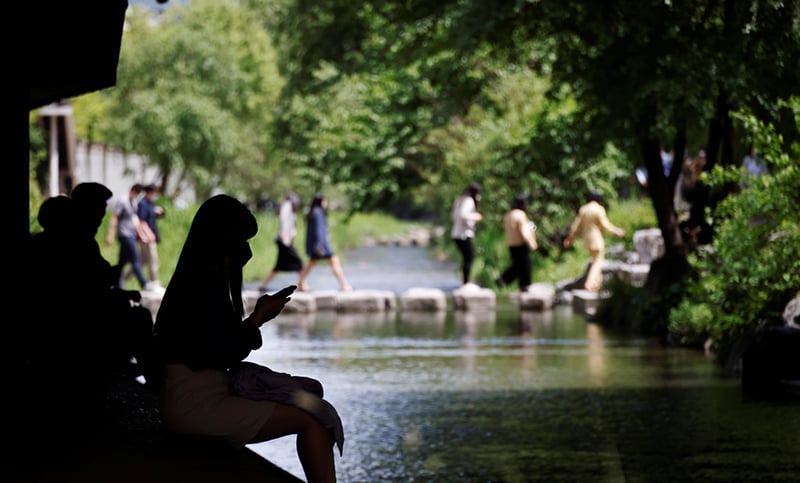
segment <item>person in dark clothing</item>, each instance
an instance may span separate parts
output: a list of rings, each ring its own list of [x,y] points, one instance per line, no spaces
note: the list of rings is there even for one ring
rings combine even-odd
[[[307,412],[295,406],[267,400],[246,399],[232,394],[230,370],[241,363],[251,351],[260,347],[262,343],[260,327],[282,311],[295,287],[291,286],[274,294],[265,294],[258,299],[251,314],[246,315],[242,298],[242,269],[252,255],[248,240],[257,234],[257,222],[251,212],[236,199],[226,195],[216,195],[205,201],[195,215],[172,278],[168,284],[156,318],[155,338],[164,369],[161,397],[161,415],[166,427],[175,432],[206,437],[221,441],[235,448],[296,434],[298,455],[309,482],[335,482],[333,454],[334,439],[326,428]]]
[[[46,303],[28,303],[34,309],[24,327],[20,343],[25,352],[20,372],[24,374],[22,392],[26,399],[24,411],[29,414],[33,433],[38,434],[69,434],[75,443],[103,427],[106,401],[113,384],[121,378],[130,381],[140,375],[152,382],[152,317],[148,309],[138,305],[139,293],[115,288],[117,271],[103,258],[95,237],[106,211],[111,192],[103,185],[96,183],[84,183],[76,186],[71,197],[61,196],[48,199],[41,206],[39,216],[43,231],[32,236],[26,254],[28,280],[26,286],[33,287],[44,280],[64,280],[56,288],[45,293]]]
[[[298,286],[301,291],[307,291],[308,287],[305,281],[309,273],[319,261],[329,261],[332,270],[340,285],[342,291],[348,291],[353,290],[345,278],[339,259],[330,245],[326,211],[327,201],[323,194],[316,194],[313,199],[307,217],[306,253],[309,258],[309,262],[300,273]]]
[[[137,214],[142,224],[142,228],[149,231],[145,237],[140,237],[138,241],[142,266],[147,268],[148,274],[148,280],[146,288],[153,289],[160,289],[161,285],[159,277],[159,263],[158,244],[161,239],[157,219],[164,216],[165,212],[163,208],[154,204],[160,193],[159,187],[154,184],[149,184],[143,187],[143,195],[138,203],[137,210]]]
[[[531,283],[531,273],[532,267],[530,253],[538,248],[535,235],[534,224],[529,220],[526,212],[527,204],[525,195],[517,195],[513,200],[509,211],[505,214],[503,219],[505,235],[510,254],[511,264],[496,281],[498,286],[504,286],[517,279],[520,291],[526,291]]]
[[[119,243],[119,251],[118,266],[121,273],[117,283],[120,289],[125,287],[126,274],[122,272],[129,263],[131,268],[142,289],[146,288],[147,282],[142,270],[141,257],[137,245],[137,240],[148,241],[152,240],[152,234],[148,234],[148,230],[144,230],[137,214],[138,198],[143,189],[142,185],[137,183],[131,186],[127,197],[119,199],[114,205],[113,212],[105,242],[108,246],[113,244],[115,236]]]

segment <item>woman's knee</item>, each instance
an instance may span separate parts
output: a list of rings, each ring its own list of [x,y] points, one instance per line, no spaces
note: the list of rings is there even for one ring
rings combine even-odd
[[[294,406],[277,403],[274,408],[271,416],[260,429],[252,442],[262,442],[293,434],[300,434],[312,430],[316,430],[315,426],[321,426],[310,414],[305,411]]]

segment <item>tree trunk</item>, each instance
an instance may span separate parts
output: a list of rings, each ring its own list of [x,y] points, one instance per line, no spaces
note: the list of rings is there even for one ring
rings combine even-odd
[[[651,335],[656,335],[666,342],[669,310],[679,302],[681,290],[671,290],[676,284],[683,285],[690,268],[686,256],[685,244],[674,207],[674,186],[683,156],[684,133],[680,130],[675,140],[676,155],[669,178],[665,177],[660,152],[660,143],[653,135],[655,123],[654,107],[642,117],[638,138],[642,156],[648,172],[648,187],[651,199],[664,242],[665,252],[663,256],[652,263],[645,286],[647,308],[642,310],[643,329]]]

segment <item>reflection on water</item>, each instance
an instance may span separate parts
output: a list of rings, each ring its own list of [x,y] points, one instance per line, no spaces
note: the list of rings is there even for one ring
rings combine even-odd
[[[489,313],[396,313],[347,315],[328,313],[284,315],[263,327],[264,346],[249,357],[276,370],[315,377],[324,384],[327,399],[338,408],[345,427],[344,455],[336,458],[339,482],[425,481],[432,482],[627,481],[788,481],[800,475],[800,422],[796,407],[787,404],[746,402],[740,397],[738,381],[723,378],[701,352],[661,348],[643,340],[617,336],[561,307],[545,312],[523,312],[499,298],[497,310]],[[251,446],[255,451],[302,478],[294,447],[294,437]]]

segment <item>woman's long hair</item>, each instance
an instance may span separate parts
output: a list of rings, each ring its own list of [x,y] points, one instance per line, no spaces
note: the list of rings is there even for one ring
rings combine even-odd
[[[256,235],[258,229],[256,219],[247,207],[237,200],[227,195],[216,195],[205,201],[198,210],[194,218],[173,274],[162,301],[161,308],[171,307],[170,299],[189,300],[197,296],[196,286],[203,284],[227,284],[229,292],[228,296],[241,316],[244,311],[242,299],[242,268],[251,255],[247,241]],[[229,257],[229,267],[223,271],[226,257]],[[176,307],[183,305],[185,301],[177,303]]]
[[[314,209],[318,207],[324,211],[323,203],[325,199],[324,195],[320,193],[316,193],[313,198],[307,214],[307,219],[310,220],[313,218]]]
[[[474,182],[468,186],[464,192],[464,194],[469,196],[473,199],[476,210],[477,210],[480,198],[481,186],[476,182]]]

